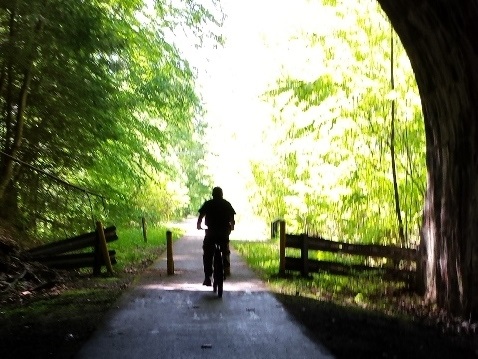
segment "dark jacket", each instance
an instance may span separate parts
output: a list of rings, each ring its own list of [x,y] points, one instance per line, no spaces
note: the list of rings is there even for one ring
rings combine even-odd
[[[222,198],[217,198],[206,201],[199,210],[200,215],[205,215],[205,223],[210,230],[230,230],[231,223],[234,219],[235,211],[231,204],[226,200]]]

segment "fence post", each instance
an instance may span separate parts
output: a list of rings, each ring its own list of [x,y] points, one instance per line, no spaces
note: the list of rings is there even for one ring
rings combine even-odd
[[[301,271],[303,276],[308,276],[309,272],[308,265],[308,238],[307,234],[302,234],[301,239],[301,267]]]
[[[286,235],[285,222],[286,221],[282,220],[279,222],[280,226],[279,234],[280,238],[280,255],[279,270],[279,274],[284,276],[285,272],[285,255]]]
[[[100,240],[98,231],[96,228],[95,232],[94,251],[93,276],[99,276],[101,273],[101,259],[102,255],[100,247]]]
[[[147,242],[147,234],[146,225],[146,221],[145,217],[142,217],[142,226],[143,236],[144,242]]]
[[[101,222],[97,220],[96,225],[97,234],[99,245],[99,247],[104,261],[108,272],[109,274],[113,274],[113,270],[112,266],[107,247],[105,235],[103,226]]]
[[[172,242],[172,232],[168,230],[166,233],[167,243],[167,274],[169,275],[173,275],[174,273],[174,263],[173,259]]]

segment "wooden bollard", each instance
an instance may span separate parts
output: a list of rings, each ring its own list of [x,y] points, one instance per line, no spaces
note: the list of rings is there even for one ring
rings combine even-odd
[[[142,217],[142,229],[144,242],[147,242],[147,230],[146,221],[145,217]]]
[[[171,230],[166,232],[167,246],[167,274],[169,275],[173,275],[174,273],[174,262],[173,258],[172,241],[172,234]]]

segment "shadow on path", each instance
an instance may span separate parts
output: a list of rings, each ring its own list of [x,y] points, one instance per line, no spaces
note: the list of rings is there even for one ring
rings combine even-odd
[[[170,276],[166,275],[166,254],[144,273],[133,289],[124,295],[117,304],[116,308],[107,315],[105,321],[80,351],[77,358],[245,358],[332,358],[329,352],[319,344],[311,340],[304,327],[300,326],[286,311],[280,303],[268,292],[263,284],[234,251],[231,253],[232,275],[224,284],[224,294],[222,299],[217,298],[210,287],[202,286],[203,275],[202,264],[202,237],[187,235],[175,242],[173,246],[175,274]]]

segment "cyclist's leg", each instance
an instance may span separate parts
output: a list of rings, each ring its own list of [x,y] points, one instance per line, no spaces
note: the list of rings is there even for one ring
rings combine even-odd
[[[224,271],[225,276],[230,276],[230,253],[229,238],[227,238],[227,240],[223,247],[222,248],[223,257]]]
[[[232,230],[231,227],[228,230],[226,237],[226,246],[225,251],[223,255],[224,259],[224,270],[225,276],[229,276],[231,275],[230,266],[230,235]]]
[[[218,242],[220,245],[222,255],[223,259],[223,263],[224,275],[229,277],[230,273],[230,260],[229,239],[229,235],[230,231],[223,231],[218,238]]]
[[[204,285],[210,285],[210,277],[212,276],[213,270],[212,265],[214,250],[214,244],[213,240],[208,232],[206,232],[203,243],[203,265],[205,277]]]

